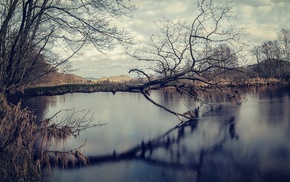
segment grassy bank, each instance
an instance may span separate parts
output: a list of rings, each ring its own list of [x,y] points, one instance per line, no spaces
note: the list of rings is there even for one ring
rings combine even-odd
[[[10,99],[15,103],[21,98],[27,98],[39,96],[47,96],[60,95],[70,93],[82,93],[105,92],[112,92],[113,94],[116,92],[136,92],[140,91],[141,86],[137,84],[117,83],[99,83],[95,84],[69,84],[53,86],[31,87],[25,89],[16,93]],[[281,85],[290,84],[290,81],[281,80],[273,78],[250,78],[248,79],[237,80],[225,79],[220,79],[216,82],[218,86],[227,87],[247,87],[251,86],[272,85]],[[206,88],[210,85],[204,84],[194,84],[196,83],[191,81],[189,82],[184,82],[188,86]]]

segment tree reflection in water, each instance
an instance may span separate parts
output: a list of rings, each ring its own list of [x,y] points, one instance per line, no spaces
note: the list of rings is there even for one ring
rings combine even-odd
[[[182,123],[168,130],[162,134],[149,140],[147,139],[142,141],[142,137],[129,141],[135,143],[141,141],[133,147],[116,147],[116,152],[111,149],[106,149],[105,155],[88,155],[90,161],[89,166],[82,166],[83,170],[67,170],[65,171],[57,170],[52,174],[52,178],[58,180],[73,173],[81,179],[86,178],[93,169],[95,175],[104,180],[111,179],[104,171],[111,171],[122,181],[137,179],[149,175],[151,180],[159,180],[167,181],[172,178],[172,181],[267,181],[285,181],[290,179],[289,172],[290,167],[289,158],[289,86],[285,90],[281,88],[276,92],[275,87],[261,87],[261,88],[248,88],[247,102],[237,105],[223,105],[212,110],[208,107],[202,106],[199,113],[199,118]],[[170,100],[167,104],[171,107],[176,107],[181,101],[177,98],[172,97],[168,91],[166,98],[158,97],[160,103]],[[183,98],[182,104],[189,108],[196,108],[197,106]],[[206,97],[207,101],[213,103],[219,99],[212,95]],[[145,123],[153,127],[158,125],[153,122]],[[125,138],[118,140],[122,145]],[[121,136],[111,133],[112,136]],[[112,130],[118,132],[120,125],[118,125],[118,130]],[[145,122],[149,117],[141,121]],[[75,167],[81,165],[76,163]]]
[[[88,156],[89,161],[89,165],[98,165],[106,163],[135,160],[139,160],[153,166],[159,166],[163,168],[183,170],[184,171],[189,171],[195,174],[198,181],[202,174],[201,169],[204,163],[204,159],[209,157],[217,151],[220,151],[224,143],[229,140],[238,140],[239,138],[235,130],[235,116],[228,117],[219,123],[220,137],[216,139],[213,143],[206,145],[202,145],[193,150],[188,149],[185,143],[186,143],[190,135],[194,135],[198,130],[199,123],[202,122],[202,117],[211,116],[213,111],[211,110],[200,118],[182,123],[170,129],[163,134],[148,141],[143,141],[139,144],[123,152],[119,153],[115,151],[105,155]],[[68,168],[73,168],[77,166],[86,167],[79,163],[75,163],[73,166],[69,164]]]

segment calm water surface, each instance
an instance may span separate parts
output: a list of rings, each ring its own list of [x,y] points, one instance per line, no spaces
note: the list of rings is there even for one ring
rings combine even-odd
[[[131,93],[117,93],[113,95],[109,93],[75,94],[69,94],[60,96],[35,98],[35,105],[38,109],[38,114],[40,118],[50,117],[60,109],[90,110],[90,114],[94,116],[94,123],[107,123],[103,127],[91,128],[81,133],[79,138],[69,140],[63,145],[51,146],[51,149],[66,150],[80,146],[87,139],[86,146],[82,149],[87,156],[118,154],[123,152],[144,142],[152,141],[163,134],[164,141],[167,141],[166,145],[156,145],[145,151],[143,157],[134,157],[127,159],[123,158],[95,163],[87,167],[72,169],[53,169],[51,174],[48,178],[49,181],[138,181],[290,181],[290,89],[286,87],[262,87],[249,89],[243,96],[243,102],[238,105],[226,104],[211,112],[208,107],[203,107],[200,111],[200,117],[197,122],[180,128],[175,128],[179,121],[176,117],[158,108],[144,99],[142,95]],[[193,109],[199,105],[187,98],[181,98],[171,92],[155,92],[150,93],[157,101],[180,111],[185,111],[189,108]],[[58,117],[59,121],[70,112],[63,112]],[[215,102],[214,97],[204,97],[210,102]],[[80,117],[85,113],[80,113]]]

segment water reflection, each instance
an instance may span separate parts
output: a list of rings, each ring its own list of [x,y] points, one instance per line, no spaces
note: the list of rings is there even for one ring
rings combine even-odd
[[[214,110],[205,109],[200,111],[200,116],[198,120],[185,123],[176,127],[178,120],[174,117],[144,100],[141,95],[129,93],[118,93],[114,95],[107,93],[81,94],[72,94],[48,98],[54,98],[55,104],[46,104],[47,108],[42,112],[48,115],[62,108],[91,109],[95,114],[96,121],[108,122],[106,126],[89,130],[81,134],[80,138],[70,140],[65,147],[73,147],[79,145],[88,137],[88,144],[84,149],[86,155],[90,156],[91,165],[78,169],[54,169],[49,180],[54,181],[290,181],[290,153],[289,128],[290,94],[289,87],[254,87],[248,89],[243,96],[246,100],[240,105],[226,104],[219,108]],[[150,94],[161,103],[175,109],[194,108],[198,105],[189,98],[176,96],[173,92],[155,92]],[[204,95],[208,99],[219,100],[214,96]],[[69,149],[59,145],[56,149]]]
[[[38,121],[42,121],[42,120],[46,119],[46,112],[48,112],[48,108],[58,108],[58,103],[62,101],[58,100],[57,101],[58,97],[37,97],[35,98],[31,98],[26,100],[22,102],[22,106],[23,108],[28,107],[32,110],[33,110],[36,116]]]

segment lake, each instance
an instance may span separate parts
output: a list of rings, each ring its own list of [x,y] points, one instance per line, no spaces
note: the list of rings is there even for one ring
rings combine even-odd
[[[89,93],[78,93],[47,97],[40,97],[32,99],[30,103],[37,111],[39,119],[50,117],[61,109],[76,109],[80,118],[89,111],[88,117],[93,116],[95,123],[101,123],[106,125],[88,129],[82,132],[78,138],[72,138],[63,144],[53,145],[49,149],[62,150],[70,150],[84,144],[86,139],[86,144],[81,150],[88,156],[114,156],[105,160],[97,160],[93,164],[80,168],[61,169],[57,168],[53,169],[46,180],[51,181],[128,181],[241,181],[290,181],[290,87],[284,86],[264,86],[248,88],[242,95],[242,103],[236,104],[227,103],[212,110],[207,106],[202,106],[199,112],[200,116],[198,120],[187,124],[181,127],[176,127],[179,122],[178,118],[155,106],[143,98],[142,94],[134,93]],[[156,101],[178,111],[185,111],[200,106],[189,98],[179,97],[176,93],[169,91],[156,91],[149,93]],[[133,148],[139,150],[137,155],[126,157],[119,157],[119,155]],[[215,104],[220,99],[204,94],[205,101]],[[57,118],[59,121],[69,115],[69,111],[61,113]]]

